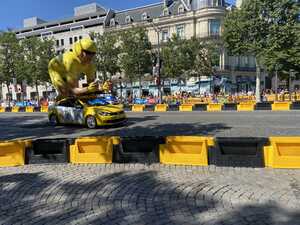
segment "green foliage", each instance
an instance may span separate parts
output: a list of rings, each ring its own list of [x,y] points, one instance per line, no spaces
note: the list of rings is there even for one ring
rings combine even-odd
[[[119,63],[122,71],[124,72],[128,79],[132,81],[137,79],[141,80],[141,79],[146,73],[150,73],[152,68],[151,69],[152,64],[151,55],[151,44],[146,33],[145,29],[139,28],[133,28],[135,29],[128,30],[121,33],[120,45],[121,51]]]
[[[118,72],[120,72],[120,68],[118,62],[119,62],[120,46],[116,45],[118,44],[118,38],[116,34],[114,34],[106,32],[106,33],[102,34],[96,33],[91,34],[95,41],[97,46],[97,51],[95,61],[97,69],[97,70],[103,74],[103,79],[106,80],[108,75],[110,76],[114,75]]]
[[[269,30],[270,33],[267,40],[268,45],[264,52],[264,64],[270,72],[277,70],[281,71],[286,74],[291,70],[300,71],[300,58],[299,54],[300,50],[299,46],[300,46],[299,40],[300,38],[300,30],[298,18],[300,10],[299,5],[292,1],[286,0],[278,0],[273,3],[273,8],[268,10]]]
[[[213,71],[213,66],[217,65],[219,61],[219,51],[217,51],[217,46],[213,43],[205,42],[200,39],[194,38],[186,40],[179,39],[175,36],[173,36],[162,49],[163,67],[163,74],[165,77],[180,78],[192,76],[208,76],[212,75]]]
[[[12,79],[15,78],[21,77],[21,72],[20,65],[22,65],[21,60],[21,49],[18,41],[15,34],[11,32],[5,32],[1,34],[0,35],[0,83],[4,83],[7,85],[12,82]]]
[[[41,39],[37,37],[33,37],[22,40],[21,44],[23,51],[23,68],[24,78],[29,85],[37,85],[41,83],[47,82],[51,81],[48,73],[48,64],[50,60],[54,57],[54,43],[52,40],[48,39],[41,40]]]

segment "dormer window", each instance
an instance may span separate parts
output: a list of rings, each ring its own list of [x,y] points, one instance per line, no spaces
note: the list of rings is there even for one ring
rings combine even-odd
[[[132,17],[128,15],[127,17],[126,15],[125,22],[128,24],[132,22]]]
[[[115,26],[116,25],[115,20],[114,18],[110,20],[110,26]]]
[[[147,20],[148,19],[148,15],[145,11],[142,15],[142,20]]]
[[[163,16],[168,16],[170,13],[168,8],[165,8],[163,11]]]
[[[180,14],[184,13],[185,10],[183,5],[180,5],[178,8],[178,14]]]

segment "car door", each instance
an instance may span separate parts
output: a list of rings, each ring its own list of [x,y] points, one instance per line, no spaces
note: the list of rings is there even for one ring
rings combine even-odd
[[[67,99],[65,100],[60,102],[60,103],[57,107],[57,111],[58,117],[60,122],[66,124],[70,124],[74,123],[73,115],[74,101],[76,101],[71,99]]]
[[[71,117],[73,122],[71,123],[78,124],[84,124],[83,106],[77,101],[75,101],[73,106],[71,112],[70,111]]]

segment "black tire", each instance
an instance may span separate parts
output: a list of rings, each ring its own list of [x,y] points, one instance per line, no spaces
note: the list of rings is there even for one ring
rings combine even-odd
[[[59,121],[56,115],[55,114],[51,114],[49,117],[49,122],[51,126],[55,126],[59,125]]]
[[[95,117],[93,116],[88,116],[86,119],[86,126],[91,129],[95,129],[97,126],[97,122]]]

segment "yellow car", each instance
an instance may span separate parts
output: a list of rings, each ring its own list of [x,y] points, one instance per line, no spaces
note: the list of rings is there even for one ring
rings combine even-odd
[[[87,127],[92,129],[98,127],[96,126],[114,125],[126,122],[126,116],[123,108],[119,105],[113,105],[107,102],[104,98],[100,98],[95,96],[96,97],[67,98],[59,101],[49,107],[48,111],[49,121],[51,125],[66,124],[71,124],[86,125]]]

